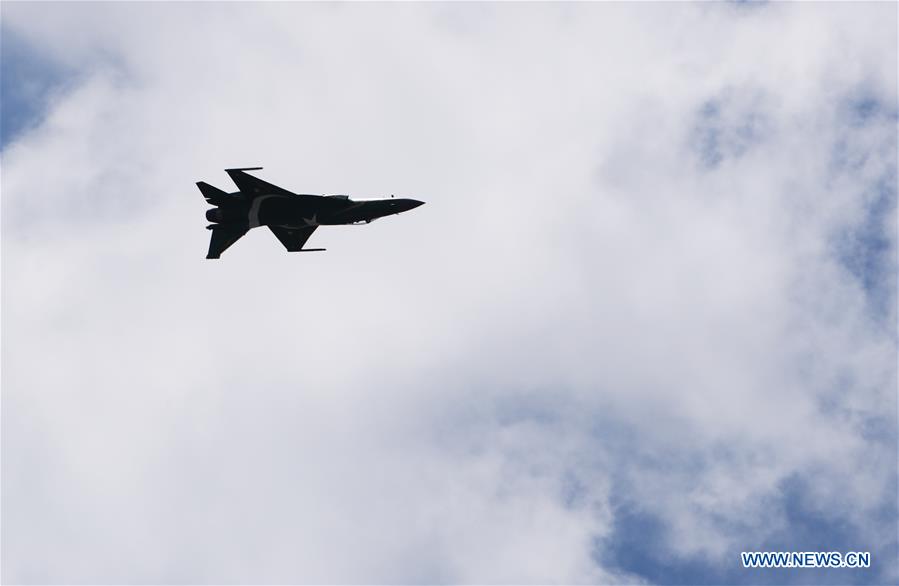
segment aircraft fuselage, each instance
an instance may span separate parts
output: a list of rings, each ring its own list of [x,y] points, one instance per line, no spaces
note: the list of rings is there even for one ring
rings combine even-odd
[[[314,201],[301,195],[269,194],[260,195],[248,201],[239,193],[230,194],[231,201],[221,204],[216,208],[208,210],[206,216],[209,221],[219,223],[243,223],[249,228],[261,226],[279,226],[291,228],[325,225],[340,225],[366,223],[378,218],[403,212],[419,206],[423,203],[415,199],[391,198],[364,200],[353,200],[346,196],[314,196]]]

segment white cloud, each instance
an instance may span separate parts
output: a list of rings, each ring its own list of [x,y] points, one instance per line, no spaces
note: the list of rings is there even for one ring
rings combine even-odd
[[[791,530],[781,502],[785,483],[804,481],[811,509],[842,520],[873,549],[896,524],[879,512],[895,500],[895,287],[890,283],[888,316],[874,311],[869,292],[839,257],[839,239],[862,228],[881,182],[895,172],[896,8],[891,5],[433,5],[13,5],[4,8],[4,23],[82,76],[55,101],[45,121],[4,149],[3,198],[3,579],[12,582],[635,582],[642,576],[594,553],[616,539],[616,504],[625,503],[664,523],[666,551],[731,571],[739,552]],[[323,255],[287,255],[270,235],[254,230],[217,262],[204,261],[207,237],[196,179],[227,187],[223,167],[264,164],[263,178],[297,191],[420,196],[428,206],[360,229],[321,229],[313,242],[331,249]],[[889,111],[861,124],[852,122],[852,105],[862,94]],[[895,224],[884,231],[895,259]],[[879,576],[895,576],[895,566],[882,562]]]

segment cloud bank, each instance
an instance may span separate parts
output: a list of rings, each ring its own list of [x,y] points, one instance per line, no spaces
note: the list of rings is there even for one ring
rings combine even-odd
[[[34,5],[6,3],[2,27],[4,71],[40,80],[42,109],[18,123],[2,148],[3,470],[2,581],[12,583],[639,583],[888,583],[896,580],[896,5],[886,4],[711,5],[707,4],[118,4]],[[228,188],[223,167],[264,164],[263,178],[298,192],[413,196],[429,203],[415,212],[364,227],[319,229],[312,243],[330,249],[322,255],[288,255],[269,234],[253,230],[218,262],[204,261],[207,240],[197,179]],[[740,550],[872,551],[869,570],[743,570]],[[24,54],[32,67],[6,67]]]

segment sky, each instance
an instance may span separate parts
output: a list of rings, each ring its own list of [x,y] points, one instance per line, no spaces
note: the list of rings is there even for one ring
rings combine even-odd
[[[897,582],[897,6],[893,3],[221,3],[3,3],[0,27],[2,110],[2,582],[11,584],[80,583],[884,584]],[[259,177],[296,192],[415,197],[427,205],[362,227],[322,227],[308,242],[326,253],[291,255],[264,229],[252,231],[216,261],[205,260],[209,236],[197,180],[232,189],[223,168],[262,165]],[[869,569],[744,569],[740,551],[870,551]]]

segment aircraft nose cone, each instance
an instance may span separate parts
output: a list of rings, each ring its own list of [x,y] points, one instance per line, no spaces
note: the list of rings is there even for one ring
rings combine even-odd
[[[398,199],[390,200],[389,206],[390,212],[388,213],[396,214],[408,211],[416,208],[424,204],[426,202],[408,198],[396,198]]]

